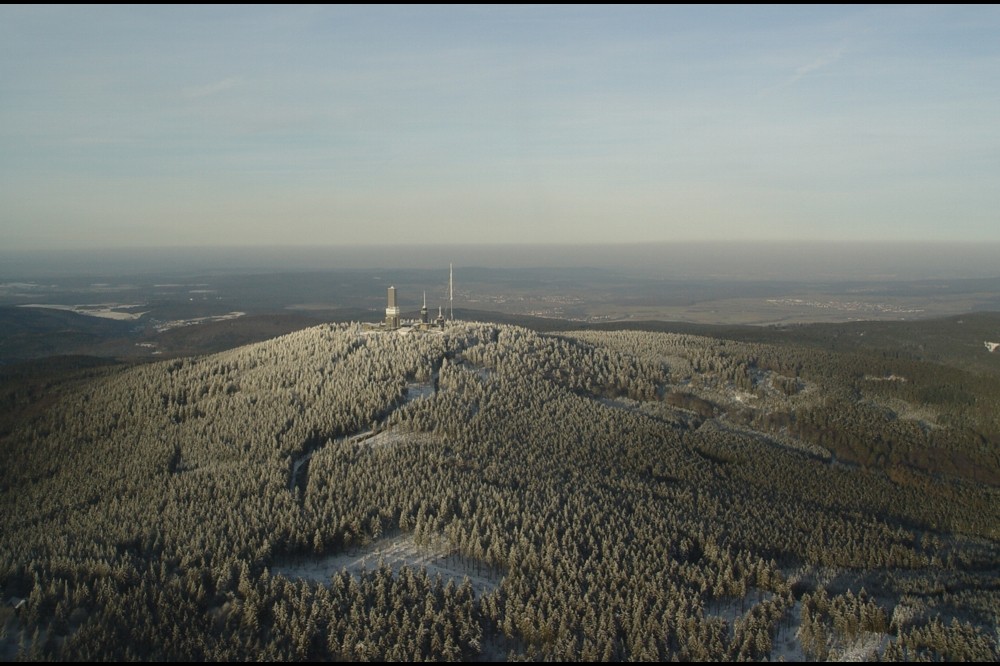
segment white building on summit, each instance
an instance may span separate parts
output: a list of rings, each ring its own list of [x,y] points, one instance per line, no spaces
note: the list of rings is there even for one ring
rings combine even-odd
[[[406,322],[401,319],[400,308],[397,301],[397,294],[395,286],[389,286],[387,290],[387,304],[384,322],[379,326],[384,330],[397,330],[404,327],[410,330],[428,330],[434,327],[442,329],[445,327],[445,319],[439,306],[439,317],[432,323],[430,322],[426,299],[426,291],[423,296],[423,303],[420,309],[419,320]]]
[[[439,313],[437,319],[431,322],[427,304],[427,295],[425,290],[423,294],[423,299],[418,318],[404,321],[401,316],[396,287],[392,285],[387,288],[387,303],[384,321],[378,324],[366,324],[370,328],[376,328],[382,330],[397,330],[403,328],[407,331],[416,330],[430,330],[436,328],[444,330],[446,321],[442,309],[439,305]],[[448,287],[447,295],[449,312],[448,320],[454,320],[454,289],[452,264],[449,264]]]

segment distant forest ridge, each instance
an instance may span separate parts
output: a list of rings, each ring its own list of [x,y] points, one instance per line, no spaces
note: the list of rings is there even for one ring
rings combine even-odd
[[[438,268],[452,263],[457,267],[519,268],[530,267],[592,267],[672,279],[845,281],[856,280],[907,280],[1000,277],[1000,243],[949,243],[751,242],[724,241],[720,242],[678,242],[603,244],[427,244],[241,247],[93,248],[89,249],[0,251],[0,282],[70,275],[227,273],[375,268]]]

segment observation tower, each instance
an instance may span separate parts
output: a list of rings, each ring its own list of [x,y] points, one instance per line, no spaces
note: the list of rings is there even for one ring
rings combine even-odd
[[[394,286],[389,286],[388,288],[386,313],[385,318],[385,326],[389,329],[398,329],[400,326],[400,312],[396,298],[396,290]]]

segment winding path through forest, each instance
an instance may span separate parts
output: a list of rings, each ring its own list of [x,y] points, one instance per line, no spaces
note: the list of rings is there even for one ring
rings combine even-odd
[[[292,461],[289,483],[289,491],[293,493],[297,486],[304,492],[307,483],[308,463],[312,457],[330,443],[348,442],[352,444],[359,444],[384,433],[377,423],[375,429],[367,429],[363,431],[331,440],[323,440],[317,445],[310,448],[300,456]],[[431,382],[411,382],[407,384],[402,401],[398,402],[382,415],[379,423],[384,423],[395,411],[414,400],[426,398],[435,395],[437,382],[437,372]]]

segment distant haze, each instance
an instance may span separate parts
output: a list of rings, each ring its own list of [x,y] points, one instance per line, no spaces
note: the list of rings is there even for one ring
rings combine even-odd
[[[5,250],[312,245],[673,243],[680,241],[768,241],[1000,242],[1000,8],[994,5],[831,6],[92,6],[0,6],[0,243]]]
[[[63,251],[0,251],[0,280],[10,281],[60,276],[170,274],[255,273],[350,269],[440,268],[444,273],[452,262],[460,280],[462,267],[518,268],[537,267],[594,267],[629,275],[674,279],[840,281],[861,280],[907,280],[1000,277],[1000,243],[962,244],[954,243],[676,243],[585,245],[371,245],[363,246],[147,248]]]

